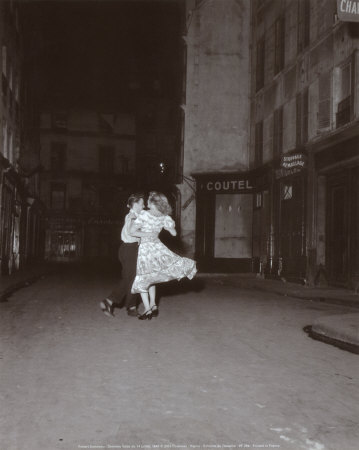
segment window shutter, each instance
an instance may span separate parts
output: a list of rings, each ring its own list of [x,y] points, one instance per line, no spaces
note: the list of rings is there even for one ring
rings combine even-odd
[[[331,72],[329,72],[320,76],[319,81],[319,100],[318,123],[318,128],[322,129],[330,127],[331,117],[330,111],[331,105]]]
[[[296,146],[300,146],[302,143],[302,137],[301,139],[302,133],[302,126],[301,122],[302,116],[302,110],[301,93],[300,93],[296,95]]]

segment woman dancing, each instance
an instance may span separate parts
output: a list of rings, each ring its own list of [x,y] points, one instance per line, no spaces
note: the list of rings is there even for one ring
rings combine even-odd
[[[156,293],[156,284],[186,277],[192,279],[197,271],[195,261],[189,258],[181,257],[170,250],[161,242],[158,236],[162,229],[167,230],[172,236],[176,236],[175,224],[173,220],[169,215],[172,211],[167,198],[164,194],[154,191],[150,192],[147,204],[149,209],[140,213],[136,220],[133,221],[131,227],[131,233],[136,233],[139,229],[143,232],[154,232],[155,236],[147,237],[149,236],[141,237],[138,253],[136,275],[131,292],[134,293],[140,293],[145,310],[138,318],[143,320],[158,316],[158,308],[155,301]]]

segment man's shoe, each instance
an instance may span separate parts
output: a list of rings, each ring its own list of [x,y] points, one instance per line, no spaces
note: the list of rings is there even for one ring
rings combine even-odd
[[[135,308],[131,308],[127,309],[127,314],[132,317],[137,317],[138,315],[137,309]]]
[[[112,305],[109,303],[107,299],[106,299],[101,302],[100,301],[100,305],[101,309],[106,316],[110,317],[114,317],[114,313],[113,312],[114,308],[114,304],[112,302]]]

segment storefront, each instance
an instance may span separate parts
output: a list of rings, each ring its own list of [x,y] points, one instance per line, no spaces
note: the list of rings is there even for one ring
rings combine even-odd
[[[61,216],[56,217],[49,217],[47,220],[45,250],[45,259],[60,262],[67,262],[80,260],[82,256],[83,228],[83,221],[79,218]]]
[[[254,270],[253,264],[252,237],[253,202],[253,186],[248,173],[213,173],[211,174],[192,174],[196,181],[196,259],[200,270],[212,272],[250,272]]]
[[[84,260],[90,261],[109,260],[117,260],[122,221],[113,217],[80,215],[76,216],[53,216],[48,217],[46,223],[46,235],[45,258],[52,261],[63,262],[70,262]]]
[[[277,275],[290,281],[304,281],[306,276],[306,196],[307,170],[307,156],[303,153],[296,152],[283,155],[280,160],[279,166],[274,172],[273,197],[274,195],[274,235],[275,247],[274,251],[277,270]]]
[[[316,185],[318,201],[315,218],[317,225],[317,268],[321,268],[328,284],[350,287],[357,287],[359,282],[359,137],[353,137],[315,152]]]
[[[269,275],[275,273],[276,267],[274,257],[274,228],[272,183],[273,177],[273,172],[271,166],[263,166],[252,172],[252,178],[254,187],[253,210],[253,255],[256,271],[263,275]]]

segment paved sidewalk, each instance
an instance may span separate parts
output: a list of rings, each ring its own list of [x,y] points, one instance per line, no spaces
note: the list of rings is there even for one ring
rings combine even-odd
[[[333,287],[311,287],[289,282],[279,280],[267,279],[259,277],[254,274],[212,274],[204,273],[198,275],[198,277],[225,284],[234,284],[244,289],[253,289],[275,293],[279,295],[305,299],[315,301],[325,302],[337,304],[343,304],[350,306],[359,307],[359,293],[349,289]]]
[[[9,296],[16,291],[20,289],[28,286],[42,277],[52,272],[53,271],[53,267],[50,263],[46,262],[42,262],[33,264],[32,264],[10,275],[6,275],[0,276],[0,302],[6,301]]]
[[[350,314],[336,315],[320,317],[314,321],[309,334],[314,338],[333,344],[350,351],[359,354],[359,313],[354,313]]]
[[[265,279],[252,274],[199,274],[198,276],[210,282],[235,285],[243,289],[253,289],[273,293],[287,297],[298,298],[309,301],[337,304],[359,308],[359,294],[352,290],[342,288],[330,287],[310,287],[278,280]],[[359,312],[357,313],[319,317],[306,330],[311,337],[336,346],[354,353],[359,354]]]

